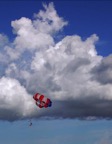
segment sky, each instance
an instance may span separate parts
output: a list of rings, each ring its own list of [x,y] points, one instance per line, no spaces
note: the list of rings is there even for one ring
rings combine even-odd
[[[5,144],[31,144],[49,144],[47,143],[59,144],[63,143],[68,144],[83,144],[108,144],[112,143],[112,129],[111,131],[112,123],[111,121],[112,115],[111,107],[112,109],[112,74],[111,76],[112,69],[112,55],[111,28],[112,22],[111,18],[112,10],[112,1],[31,1],[0,1],[0,9],[1,11],[0,16],[1,20],[0,25],[0,62],[1,66],[0,71],[0,121],[1,130],[0,135],[0,140]],[[52,100],[52,108],[40,109],[36,106],[32,97],[37,92],[41,93]],[[29,127],[29,122],[31,118],[33,123],[32,127]]]

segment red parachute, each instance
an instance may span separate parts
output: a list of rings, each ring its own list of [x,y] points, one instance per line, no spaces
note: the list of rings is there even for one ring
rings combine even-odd
[[[36,102],[36,105],[40,108],[45,108],[53,106],[52,105],[52,103],[50,99],[45,97],[44,95],[37,93],[33,96],[33,98]]]

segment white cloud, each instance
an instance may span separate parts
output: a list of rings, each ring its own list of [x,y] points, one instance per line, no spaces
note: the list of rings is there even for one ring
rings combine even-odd
[[[96,74],[92,77],[101,83],[104,84],[110,84],[108,83],[112,84],[112,62],[111,64],[112,59],[112,55],[109,55],[109,56],[102,59],[101,63],[97,66],[93,68],[93,73],[94,73]]]
[[[41,10],[40,11],[38,14],[35,14],[36,19],[37,18],[34,22],[34,25],[38,30],[39,31],[43,33],[48,33],[49,35],[49,33],[53,34],[54,32],[58,32],[60,30],[66,25],[67,25],[67,22],[62,19],[64,18],[59,17],[54,7],[53,3],[49,3],[49,4],[48,6],[44,4],[45,11]]]
[[[48,5],[44,5],[45,11],[41,10],[38,14],[35,14],[35,18],[34,20],[28,19],[30,18],[23,17],[18,20],[13,21],[12,20],[11,25],[13,28],[14,34],[16,34],[17,35],[13,43],[12,42],[13,49],[6,49],[7,54],[10,56],[11,60],[18,59],[22,53],[26,50],[30,51],[31,53],[36,50],[37,51],[41,51],[47,49],[51,46],[54,45],[54,40],[52,36],[53,35],[63,28],[68,23],[63,20],[63,19],[59,17],[55,9],[54,8],[53,3],[51,3],[47,6]],[[16,50],[16,54],[17,53],[15,57],[14,56]]]
[[[13,42],[7,42],[6,36],[0,34],[0,39],[2,46],[0,52],[0,61],[1,65],[0,74],[1,77],[0,82],[0,87],[1,91],[0,98],[1,103],[0,106],[0,118],[7,120],[14,120],[22,118],[32,117],[37,118],[43,116],[59,117],[68,118],[73,118],[77,117],[82,118],[108,117],[111,118],[112,116],[111,107],[112,109],[112,91],[111,72],[112,68],[111,61],[111,55],[105,58],[101,56],[97,55],[97,52],[95,48],[95,43],[100,38],[95,34],[92,35],[85,40],[82,40],[80,36],[76,35],[70,36],[65,36],[63,39],[56,43],[53,36],[57,32],[63,28],[68,23],[62,19],[64,18],[59,17],[54,7],[53,2],[48,5],[44,5],[45,11],[41,10],[38,14],[35,14],[35,20],[23,17],[18,20],[12,21],[12,25],[14,32],[16,36]],[[37,91],[44,94],[48,97],[50,97],[53,102],[53,106],[48,109],[40,109],[36,107],[32,98],[33,94],[37,92]]]
[[[30,112],[30,116],[31,115],[32,109],[34,102],[33,103],[31,95],[29,95],[24,87],[22,86],[21,85],[18,80],[6,77],[2,77],[0,80],[0,90],[1,88],[0,97],[0,118],[3,119],[11,121],[12,120],[17,119],[21,119],[27,115],[28,116]]]
[[[0,49],[6,44],[8,43],[8,37],[6,35],[2,34],[0,34]]]
[[[4,48],[6,44],[8,44],[9,41],[7,36],[3,34],[0,34],[0,62],[2,62],[6,63],[7,62],[6,57],[4,53]]]

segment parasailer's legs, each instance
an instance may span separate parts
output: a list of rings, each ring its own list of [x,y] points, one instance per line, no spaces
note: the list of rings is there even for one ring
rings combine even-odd
[[[32,122],[30,119],[29,123],[29,127],[31,127],[33,123]]]

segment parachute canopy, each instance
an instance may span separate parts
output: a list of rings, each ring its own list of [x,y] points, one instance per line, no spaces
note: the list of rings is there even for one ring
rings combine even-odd
[[[50,99],[45,97],[44,95],[37,93],[33,96],[34,101],[35,99],[36,105],[40,108],[45,108],[53,106],[52,105],[52,103]]]

